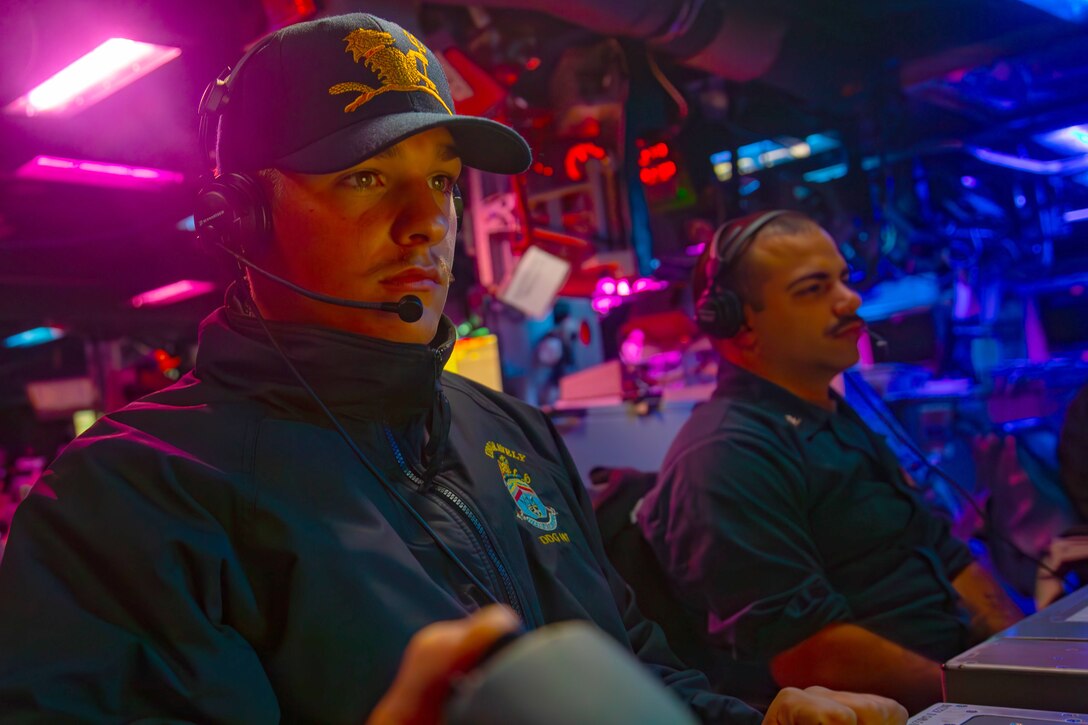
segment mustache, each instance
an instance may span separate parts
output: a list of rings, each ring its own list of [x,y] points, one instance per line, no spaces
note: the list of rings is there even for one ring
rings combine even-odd
[[[867,326],[863,318],[858,315],[854,314],[839,319],[839,320],[828,329],[827,334],[830,335],[836,335],[852,325],[860,324],[864,328]]]

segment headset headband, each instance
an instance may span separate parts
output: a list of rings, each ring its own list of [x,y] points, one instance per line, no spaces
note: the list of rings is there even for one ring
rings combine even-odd
[[[709,271],[713,274],[708,274],[707,285],[717,285],[724,270],[731,269],[752,244],[762,228],[775,219],[792,212],[786,210],[773,210],[764,213],[747,223],[742,220],[721,226],[713,239],[708,262]]]
[[[228,66],[221,71],[215,80],[208,85],[203,93],[198,106],[199,122],[199,138],[206,160],[215,171],[219,172],[218,145],[218,127],[225,108],[229,103],[231,86],[240,73],[248,59],[256,55],[275,36],[268,36],[256,42],[252,48],[242,56],[234,67]]]

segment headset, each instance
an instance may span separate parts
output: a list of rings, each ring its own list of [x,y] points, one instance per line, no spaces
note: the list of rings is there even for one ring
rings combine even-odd
[[[699,329],[709,336],[722,339],[734,337],[744,325],[744,303],[737,293],[724,285],[725,274],[734,268],[753,243],[759,231],[772,221],[791,212],[787,210],[772,210],[748,215],[722,225],[713,236],[706,264],[706,286],[697,302],[695,319]]]
[[[218,129],[225,110],[229,106],[232,86],[248,60],[258,54],[275,36],[269,36],[256,44],[239,61],[234,68],[227,67],[205,89],[198,107],[200,141],[205,158],[215,170],[213,178],[199,190],[195,203],[194,224],[198,242],[207,249],[225,252],[243,266],[310,299],[339,306],[397,314],[405,322],[416,322],[423,316],[423,303],[414,295],[406,295],[396,302],[370,302],[330,296],[304,288],[264,269],[248,258],[249,251],[270,246],[272,238],[272,211],[261,184],[252,174],[221,171],[217,150]],[[458,233],[462,225],[463,199],[459,189],[455,184],[452,193]]]
[[[211,249],[222,247],[244,257],[247,252],[270,242],[272,230],[271,210],[261,186],[251,174],[231,172],[221,173],[217,149],[217,139],[220,122],[230,101],[232,85],[250,58],[257,54],[271,42],[271,36],[260,41],[243,56],[232,69],[229,65],[205,89],[198,106],[200,143],[206,161],[213,170],[213,178],[199,190],[195,204],[194,221],[198,242]]]

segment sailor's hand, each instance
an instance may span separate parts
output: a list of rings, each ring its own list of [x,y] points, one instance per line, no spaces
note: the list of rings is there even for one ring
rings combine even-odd
[[[367,720],[367,725],[435,725],[440,723],[453,680],[468,670],[503,636],[517,631],[521,624],[513,611],[502,605],[491,605],[461,620],[437,622],[424,627],[412,637],[404,654],[396,678]]]
[[[765,717],[763,725],[905,725],[908,711],[895,701],[879,696],[837,691],[815,686],[802,690],[795,688],[784,688],[773,701]]]

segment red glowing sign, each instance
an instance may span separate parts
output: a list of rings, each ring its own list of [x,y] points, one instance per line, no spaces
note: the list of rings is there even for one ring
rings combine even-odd
[[[668,145],[663,142],[658,142],[640,150],[638,159],[640,181],[647,186],[654,186],[668,181],[676,176],[678,170],[675,161],[669,160],[670,150]]]
[[[638,161],[640,168],[646,168],[653,164],[656,160],[664,159],[668,157],[670,151],[667,145],[663,142],[659,142],[647,147],[641,149],[639,153],[639,159]]]
[[[640,179],[646,186],[654,186],[666,182],[675,176],[677,171],[677,165],[672,161],[666,161],[658,165],[651,167],[640,169]]]
[[[276,30],[298,22],[314,14],[317,9],[314,0],[262,0],[268,24],[268,30]]]
[[[564,163],[566,174],[571,181],[580,181],[585,177],[582,168],[590,158],[603,160],[607,155],[604,149],[596,144],[588,142],[583,142],[574,145],[567,152]]]
[[[153,351],[153,357],[160,371],[164,374],[171,370],[177,369],[181,363],[181,358],[178,356],[172,356],[164,349],[160,348]]]

